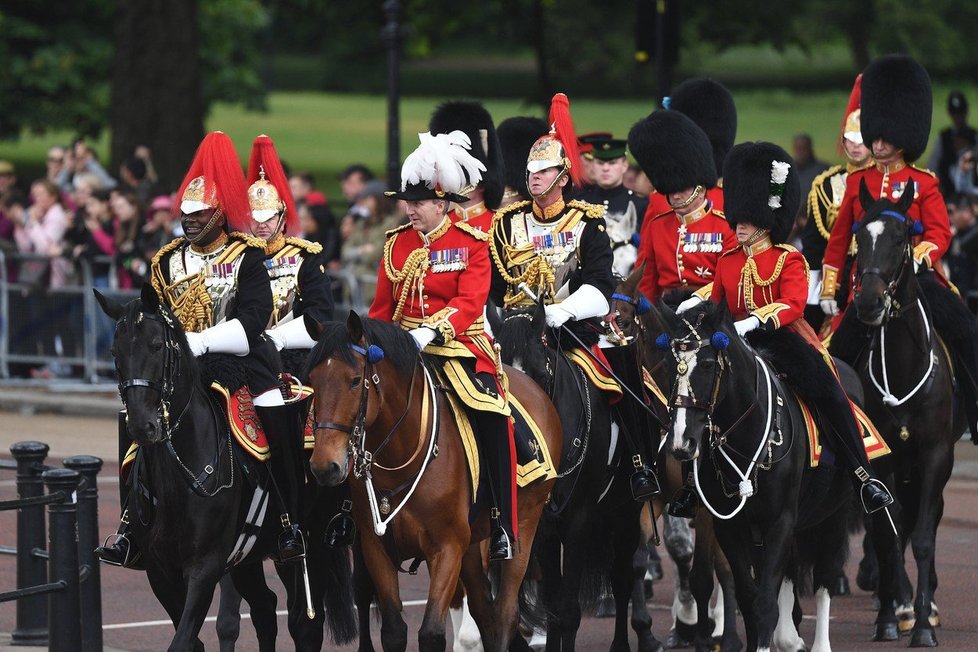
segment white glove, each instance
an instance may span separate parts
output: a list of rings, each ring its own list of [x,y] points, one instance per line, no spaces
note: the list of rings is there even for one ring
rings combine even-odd
[[[822,298],[819,303],[823,313],[829,316],[835,316],[839,314],[839,308],[836,299],[832,297]]]
[[[755,316],[750,316],[746,318],[735,322],[735,329],[738,335],[742,337],[747,333],[758,328],[761,324],[760,320]]]
[[[564,304],[553,304],[545,306],[545,317],[547,325],[554,328],[559,328],[575,316],[561,306]]]
[[[602,292],[592,285],[584,284],[557,304],[562,310],[569,314],[571,319],[581,320],[593,317],[602,317],[611,312],[610,304]],[[550,322],[550,313],[548,309],[548,325]],[[561,324],[568,320],[564,319]]]
[[[419,327],[409,331],[409,335],[415,340],[419,350],[423,350],[427,346],[435,339],[436,333],[433,329],[426,327]]]
[[[677,308],[676,313],[678,315],[682,314],[698,305],[704,301],[704,300],[699,297],[694,295],[680,303]]]
[[[208,353],[226,353],[241,356],[247,355],[250,351],[247,335],[240,321],[235,319],[217,325],[197,333],[186,333],[188,344],[195,357]]]
[[[317,342],[308,334],[304,320],[300,317],[296,317],[290,321],[272,328],[265,332],[266,336],[275,344],[277,350],[288,349],[310,349],[314,347]]]

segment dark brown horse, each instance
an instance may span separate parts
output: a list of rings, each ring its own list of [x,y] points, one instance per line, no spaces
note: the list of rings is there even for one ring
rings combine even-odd
[[[486,509],[469,521],[473,499],[463,442],[447,398],[436,384],[410,336],[396,325],[367,319],[351,312],[347,323],[307,324],[320,340],[310,357],[310,383],[318,391],[315,399],[316,441],[310,469],[321,484],[335,485],[345,480],[352,469],[353,512],[360,532],[362,555],[376,590],[382,620],[381,637],[384,650],[405,650],[408,640],[398,585],[398,569],[405,560],[422,559],[427,562],[430,580],[426,610],[418,637],[420,650],[445,650],[445,621],[460,575],[486,650],[505,651],[516,633],[519,616],[518,595],[540,516],[554,481],[545,478],[517,491],[519,542],[515,558],[500,565],[500,579],[495,598],[491,597],[480,544],[490,534]],[[561,427],[559,417],[545,393],[523,374],[507,368],[511,395],[523,404],[544,435],[552,460],[561,458]],[[370,641],[360,640],[361,650],[372,649]],[[364,615],[370,604],[357,604]]]
[[[963,408],[954,402],[954,373],[934,326],[938,316],[950,337],[974,336],[974,319],[965,308],[930,301],[926,288],[938,282],[929,271],[917,277],[910,249],[916,225],[905,215],[915,194],[907,190],[896,204],[886,199],[875,200],[863,184],[859,197],[866,214],[856,225],[858,280],[853,302],[832,339],[830,351],[859,371],[866,393],[866,410],[893,453],[874,462],[874,468],[896,495],[896,524],[901,536],[896,539],[882,511],[873,519],[872,540],[880,563],[879,586],[880,607],[875,626],[874,640],[896,640],[899,636],[894,600],[900,605],[909,600],[903,589],[904,549],[909,538],[917,564],[917,588],[911,646],[935,646],[937,641],[932,622],[934,593],[936,589],[935,552],[936,531],[943,512],[943,491],[953,466],[954,444],[967,426]]]

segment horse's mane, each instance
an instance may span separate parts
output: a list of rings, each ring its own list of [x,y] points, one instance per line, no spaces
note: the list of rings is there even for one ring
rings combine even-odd
[[[137,298],[126,304],[123,320],[130,324],[135,324],[139,314],[151,314],[157,311],[165,315],[176,334],[175,339],[180,349],[181,375],[186,373],[191,382],[197,385],[201,380],[201,373],[195,357],[190,350],[184,330],[180,321],[168,307],[160,303],[155,309],[147,307],[141,299]]]
[[[362,322],[367,344],[378,345],[384,352],[384,359],[392,363],[398,371],[408,373],[414,370],[418,361],[418,348],[413,338],[397,324],[363,317]],[[346,322],[328,322],[324,327],[318,342],[309,355],[304,377],[308,378],[311,370],[328,358],[338,357],[352,366],[356,363]]]

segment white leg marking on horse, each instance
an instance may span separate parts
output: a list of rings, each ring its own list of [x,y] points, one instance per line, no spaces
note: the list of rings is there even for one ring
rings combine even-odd
[[[455,652],[483,652],[483,647],[480,634],[477,625],[472,617],[468,607],[467,597],[463,597],[463,605],[461,611],[461,621],[457,630],[457,635],[454,646]]]
[[[714,630],[712,636],[716,638],[722,636],[724,628],[724,604],[723,591],[718,582],[715,589],[716,599],[715,605],[711,608],[709,613],[715,624]]]
[[[831,652],[829,633],[829,626],[831,598],[828,589],[824,587],[820,587],[815,593],[816,613],[815,638],[810,652]]]
[[[677,393],[681,396],[691,396],[691,388],[690,379],[697,363],[695,352],[687,352],[680,355],[680,360],[686,364],[687,368],[686,373],[679,375],[678,378]],[[686,408],[676,408],[673,423],[673,448],[677,450],[682,448],[687,426],[686,419]]]
[[[546,630],[539,628],[535,628],[528,644],[533,650],[542,650],[545,648],[547,639]]]
[[[673,620],[681,622],[687,625],[695,625],[698,621],[698,614],[695,600],[688,588],[683,589],[677,586],[677,590],[674,593],[674,599],[672,607]]]
[[[449,612],[454,634],[453,652],[464,652],[464,649],[460,640],[459,634],[462,624],[463,613],[461,608],[456,608],[450,607]],[[463,606],[464,602],[465,598],[463,598]]]
[[[805,649],[804,642],[797,632],[793,620],[792,613],[794,605],[794,589],[792,580],[784,578],[779,591],[778,599],[779,619],[774,635],[774,645],[782,652],[793,652]]]
[[[884,223],[880,221],[876,221],[865,225],[865,229],[871,235],[871,251],[875,249],[875,245],[878,238],[882,233],[885,227]]]

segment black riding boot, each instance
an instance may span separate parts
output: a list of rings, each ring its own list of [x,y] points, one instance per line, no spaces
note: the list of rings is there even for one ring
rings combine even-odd
[[[302,496],[305,482],[304,459],[302,454],[303,434],[309,399],[304,399],[290,404],[272,407],[255,407],[269,443],[271,455],[269,462],[273,483],[278,491],[283,508],[280,521],[284,529],[280,535],[278,544],[280,561],[285,562],[297,560],[305,555],[305,547],[302,530],[298,522],[302,514]]]
[[[337,548],[354,544],[355,524],[351,513],[352,507],[349,484],[345,482],[339,490],[342,497],[341,509],[331,518],[326,527],[324,539],[325,543],[332,548]]]
[[[142,569],[139,563],[141,556],[131,536],[131,528],[129,522],[129,512],[127,508],[130,490],[130,483],[124,482],[120,479],[119,484],[120,504],[122,512],[119,527],[115,535],[115,541],[108,546],[108,538],[103,545],[96,548],[95,553],[101,561],[110,565],[119,566],[140,570]],[[128,433],[126,422],[126,415],[125,411],[120,411],[118,427],[119,451],[119,459],[124,460],[132,441]]]
[[[491,511],[493,523],[489,546],[489,561],[513,559],[515,547],[515,527],[516,519],[514,459],[514,449],[508,417],[495,413],[479,411],[470,413],[476,424],[480,449],[487,473],[494,505]],[[477,375],[485,386],[496,392],[497,386],[494,377],[482,373]]]
[[[686,479],[678,494],[669,503],[667,512],[670,516],[690,519],[695,518],[699,504],[697,496],[693,486],[692,470],[690,468],[690,463],[683,463],[683,468]]]

